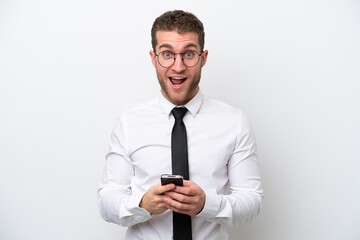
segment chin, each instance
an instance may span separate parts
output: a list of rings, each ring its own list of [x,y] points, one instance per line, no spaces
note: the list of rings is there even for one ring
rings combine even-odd
[[[187,103],[186,98],[184,97],[177,97],[169,95],[166,96],[168,96],[168,100],[174,104],[177,105],[183,105]]]

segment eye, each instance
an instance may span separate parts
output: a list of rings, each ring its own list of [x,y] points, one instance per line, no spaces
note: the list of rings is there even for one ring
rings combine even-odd
[[[185,51],[183,55],[184,57],[185,58],[190,59],[194,57],[195,56],[194,51],[186,51],[186,53]]]
[[[167,59],[169,59],[173,58],[174,54],[172,52],[168,51],[164,51],[163,53],[162,51],[162,56]]]

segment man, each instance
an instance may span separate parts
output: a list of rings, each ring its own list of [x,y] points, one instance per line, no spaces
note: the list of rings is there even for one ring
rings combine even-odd
[[[171,11],[165,13],[156,19],[152,28],[152,50],[150,54],[161,88],[161,93],[159,98],[124,113],[118,118],[111,136],[110,148],[106,158],[106,164],[103,179],[98,192],[100,213],[105,220],[129,227],[125,239],[193,239],[197,240],[228,239],[225,226],[231,226],[252,220],[260,211],[262,199],[262,190],[258,164],[255,151],[254,137],[250,126],[244,114],[239,110],[217,101],[204,97],[199,89],[202,68],[205,64],[208,56],[208,51],[204,49],[204,34],[203,25],[193,14],[181,11]],[[189,180],[183,180],[183,187],[172,184],[160,185],[160,175],[166,173],[174,173],[174,164],[186,164],[186,170]],[[182,126],[183,137],[179,141],[174,129]],[[182,157],[178,158],[174,152],[185,141],[186,146],[179,151]],[[176,116],[178,111],[183,112],[183,118]]]

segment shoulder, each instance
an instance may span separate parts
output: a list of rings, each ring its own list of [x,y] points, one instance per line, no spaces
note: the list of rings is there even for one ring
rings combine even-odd
[[[222,114],[238,116],[240,115],[244,115],[243,111],[224,102],[214,99],[208,97],[204,97],[203,103],[202,110],[212,112],[217,115],[221,113]]]
[[[240,109],[218,100],[212,99],[204,96],[203,104],[199,112],[199,118],[203,120],[202,122],[207,126],[215,126],[217,130],[223,133],[233,137],[237,141],[239,141],[245,137],[248,138],[253,138],[253,132],[252,127],[245,113]]]
[[[216,122],[220,122],[229,126],[233,128],[249,128],[250,124],[248,119],[246,113],[240,109],[218,100],[206,97],[204,97],[203,104],[199,113],[201,115],[209,121]]]

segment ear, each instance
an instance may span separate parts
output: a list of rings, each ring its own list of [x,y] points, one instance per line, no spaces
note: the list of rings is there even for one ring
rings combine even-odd
[[[208,52],[208,50],[207,50],[203,51],[203,52],[201,56],[201,66],[202,68],[205,64],[207,60]]]
[[[154,51],[152,50],[150,50],[149,53],[150,54],[152,63],[155,68],[156,66],[156,56]]]

